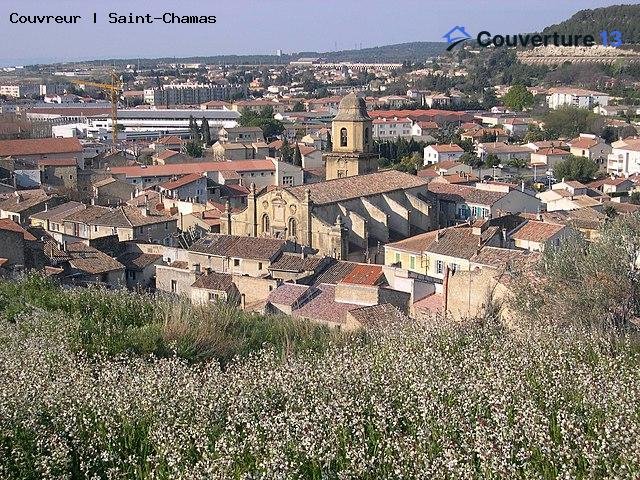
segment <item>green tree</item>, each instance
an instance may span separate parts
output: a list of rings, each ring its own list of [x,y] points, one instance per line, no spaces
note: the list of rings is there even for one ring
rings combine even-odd
[[[190,139],[194,141],[200,140],[200,130],[193,116],[189,116],[189,123]]]
[[[200,129],[203,142],[207,145],[207,146],[211,144],[211,138],[210,127],[207,119],[205,117],[202,121]]]
[[[327,133],[327,138],[326,143],[325,150],[330,152],[331,151],[333,150],[332,142],[331,133],[329,130]]]
[[[187,142],[185,147],[187,155],[196,158],[202,157],[204,151],[202,145],[196,141],[191,141]]]
[[[292,109],[293,112],[301,112],[305,111],[304,105],[299,101],[297,101],[294,105]]]
[[[511,87],[508,92],[504,95],[503,100],[504,103],[507,108],[514,111],[521,111],[530,108],[534,105],[534,96],[524,85],[518,84]]]
[[[463,163],[472,167],[473,168],[477,168],[483,165],[484,163],[481,158],[474,154],[472,153],[466,152],[461,155],[460,160]]]
[[[486,158],[484,162],[484,165],[489,168],[497,167],[500,163],[500,161],[498,157],[494,154],[489,154]]]
[[[281,158],[282,156],[282,161],[289,163],[292,163],[293,159],[293,149],[289,143],[286,137],[284,137],[282,146],[280,150]]]
[[[296,142],[292,158],[292,163],[293,165],[301,167],[302,165],[302,156],[298,142],[297,144]]]
[[[585,157],[579,156],[569,155],[565,160],[557,162],[553,169],[554,175],[557,179],[574,180],[585,182],[593,180],[598,170],[598,165],[593,161]]]

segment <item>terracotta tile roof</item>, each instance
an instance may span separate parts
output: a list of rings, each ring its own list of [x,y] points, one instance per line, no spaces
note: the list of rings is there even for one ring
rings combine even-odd
[[[439,153],[463,153],[464,151],[461,147],[456,144],[437,144],[433,145],[428,146]]]
[[[70,201],[44,211],[31,215],[31,218],[41,220],[49,220],[62,221],[72,214],[86,209],[86,205],[80,202]]]
[[[312,287],[290,283],[283,283],[270,293],[267,299],[269,303],[283,305],[292,306],[303,297],[312,291]]]
[[[56,159],[41,159],[37,162],[39,166],[44,166],[65,167],[72,167],[77,166],[77,160],[74,158],[60,158]]]
[[[8,140],[0,141],[0,157],[12,156],[17,157],[25,155],[38,155],[49,154],[72,153],[79,153],[83,151],[82,146],[77,138],[42,138],[38,139]]]
[[[431,182],[428,186],[428,190],[442,200],[460,203],[468,203],[491,206],[509,193],[478,189],[473,187],[443,183]]]
[[[202,179],[205,177],[200,173],[193,173],[181,177],[177,179],[161,184],[160,187],[167,190],[173,190],[184,186]]]
[[[42,189],[36,189],[34,190],[27,190],[17,191],[10,195],[4,200],[0,200],[0,210],[18,213],[37,206],[42,205],[54,197],[47,195]]]
[[[80,242],[67,244],[66,252],[70,258],[69,263],[74,269],[91,274],[96,274],[105,273],[116,270],[125,269],[121,263],[109,256],[92,247]]]
[[[587,149],[591,148],[595,146],[600,142],[598,138],[595,139],[587,137],[578,137],[573,139],[568,142],[571,147],[576,148],[583,149]]]
[[[371,286],[378,285],[382,278],[383,277],[382,266],[378,265],[356,265],[341,281],[341,283],[355,284],[360,285],[367,285]]]
[[[608,201],[603,203],[604,205],[613,207],[617,213],[622,214],[631,214],[640,211],[640,205],[633,204],[629,203],[625,203]]]
[[[434,167],[428,167],[417,171],[417,176],[423,178],[434,178],[438,176],[439,175],[436,171]]]
[[[337,284],[354,269],[358,265],[358,263],[340,260],[341,261],[332,260],[332,265],[315,278],[312,285],[317,286],[323,283],[332,284]]]
[[[454,160],[443,160],[445,161],[438,162],[434,167],[442,170],[446,170],[457,167],[463,165],[462,163]]]
[[[444,307],[444,294],[435,293],[413,303],[414,307],[421,309],[433,314],[443,311]]]
[[[315,204],[333,203],[355,198],[376,195],[393,191],[425,186],[428,182],[416,176],[394,170],[373,173],[331,180],[315,183],[285,189],[302,201],[304,199],[306,190],[310,189],[311,199]]]
[[[193,243],[189,249],[191,251],[216,256],[239,258],[245,258],[259,260],[270,260],[280,253],[286,244],[285,240],[261,237],[250,237],[219,234],[209,234]]]
[[[182,144],[183,140],[176,136],[166,136],[161,138],[154,142],[155,144],[166,145],[171,145]]]
[[[213,272],[200,276],[192,285],[192,287],[209,290],[229,292],[233,286],[233,277],[231,274]]]
[[[489,142],[485,143],[481,143],[480,146],[489,154],[526,153],[531,153],[530,149],[522,145],[508,144],[504,142]]]
[[[535,153],[542,155],[567,155],[570,153],[567,151],[559,148],[553,147],[548,147],[546,148],[541,148]]]
[[[314,271],[325,261],[325,257],[315,256],[308,256],[302,257],[301,254],[284,252],[279,259],[269,265],[269,270],[284,271],[295,272]]]
[[[161,212],[155,211],[148,215],[143,214],[139,208],[128,205],[123,205],[113,208],[98,206],[90,206],[85,209],[69,215],[65,220],[71,222],[122,228],[136,227],[171,221],[172,217]]]
[[[188,270],[189,266],[188,262],[175,260],[171,263],[168,266],[172,268],[182,269],[183,270]]]
[[[527,220],[527,221],[510,233],[511,239],[543,243],[547,241],[566,228],[564,225],[550,223],[532,220]]]
[[[437,254],[452,257],[469,259],[475,255],[480,248],[500,232],[499,227],[491,226],[485,229],[480,236],[473,234],[473,229],[468,226],[457,226],[429,232],[418,235],[396,242],[388,244],[386,247],[418,254],[425,252]]]
[[[163,259],[162,255],[158,254],[151,254],[140,252],[130,252],[121,255],[117,257],[117,261],[123,264],[127,269],[132,270],[141,271],[145,268],[153,264],[157,261]]]
[[[538,254],[524,250],[487,246],[483,246],[478,253],[471,258],[471,262],[477,264],[495,268],[504,269],[510,267],[514,267],[522,265],[527,261],[536,260],[541,256]]]
[[[335,300],[335,285],[324,284],[320,284],[313,293],[310,299],[297,309],[293,310],[293,316],[304,318],[314,321],[321,321],[335,323],[345,323],[346,312],[362,306],[353,304],[337,302]]]
[[[0,230],[10,231],[22,234],[24,239],[30,241],[34,241],[37,239],[34,236],[22,227],[13,221],[9,219],[0,219]]]
[[[407,321],[408,317],[401,312],[398,308],[390,304],[386,303],[375,305],[362,307],[350,310],[349,314],[353,316],[359,323],[366,327],[373,328],[378,328],[396,324]]]
[[[180,153],[173,150],[167,149],[168,150],[164,150],[161,152],[156,154],[155,157],[156,158],[160,160],[165,160],[174,156],[179,155],[180,155]]]
[[[272,160],[245,160],[210,162],[197,162],[180,164],[141,166],[115,167],[111,168],[111,173],[114,175],[124,174],[127,178],[142,177],[155,177],[181,175],[199,172],[233,171],[240,172],[263,171],[275,171],[275,167]]]

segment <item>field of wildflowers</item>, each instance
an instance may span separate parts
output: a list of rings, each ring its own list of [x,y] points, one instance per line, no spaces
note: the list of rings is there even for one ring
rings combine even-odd
[[[640,350],[635,339],[575,329],[508,332],[496,325],[452,325],[440,321],[430,325],[408,325],[343,342],[338,337],[326,338],[322,348],[301,348],[283,353],[275,341],[220,363],[215,356],[199,361],[175,354],[153,355],[153,349],[115,350],[110,343],[98,344],[78,337],[78,316],[64,302],[73,302],[74,295],[102,295],[113,316],[127,307],[130,325],[139,312],[124,293],[57,293],[57,300],[47,300],[49,284],[31,278],[20,286],[22,298],[12,303],[4,284],[0,298],[0,479],[74,478],[192,479],[201,478],[454,478],[637,478],[640,474]]]

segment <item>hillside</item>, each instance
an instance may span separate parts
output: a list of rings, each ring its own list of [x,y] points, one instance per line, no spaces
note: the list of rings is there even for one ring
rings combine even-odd
[[[599,42],[601,30],[610,32],[616,30],[621,32],[624,44],[640,44],[640,5],[617,5],[613,6],[581,10],[568,19],[558,24],[552,25],[544,29],[542,33],[552,33],[556,31],[560,33],[583,34],[581,35],[592,34]]]

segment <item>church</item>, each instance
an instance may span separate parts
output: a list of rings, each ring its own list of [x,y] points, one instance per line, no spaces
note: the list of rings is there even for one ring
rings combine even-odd
[[[379,172],[377,155],[372,152],[371,121],[366,111],[364,100],[352,93],[343,98],[331,127],[337,143],[331,152],[324,155],[327,181],[292,187],[281,187],[258,194],[254,185],[250,186],[246,209],[232,213],[228,207],[221,218],[221,233],[237,235],[282,238],[311,248],[322,254],[345,260],[370,261],[382,261],[377,257],[383,249],[381,245],[433,229],[436,223],[434,209],[427,199],[427,182],[420,177],[393,170]]]

